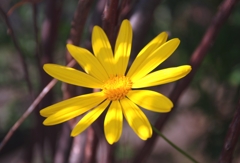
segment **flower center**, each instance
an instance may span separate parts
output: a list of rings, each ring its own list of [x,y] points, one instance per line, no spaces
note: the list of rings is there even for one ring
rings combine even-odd
[[[131,91],[132,84],[131,79],[130,81],[129,77],[123,76],[116,76],[111,78],[105,82],[102,89],[104,94],[105,94],[106,98],[113,101],[115,100],[119,100],[124,98],[129,91],[130,89]]]

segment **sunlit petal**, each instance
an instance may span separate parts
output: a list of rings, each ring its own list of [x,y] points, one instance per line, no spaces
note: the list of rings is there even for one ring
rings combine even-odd
[[[92,39],[92,47],[95,55],[99,61],[105,69],[109,76],[111,76],[115,75],[114,66],[114,61],[112,49],[108,39],[106,35],[102,29],[100,27],[96,26],[93,28]]]
[[[93,55],[87,50],[83,48],[79,47],[69,44],[68,43],[67,48],[68,50],[72,56],[81,66],[85,71],[86,72],[96,78],[100,80],[101,81],[106,81],[108,78],[108,76],[104,68],[103,67],[94,55]]]
[[[107,112],[104,123],[104,130],[105,136],[109,144],[113,144],[113,143],[118,141],[121,135],[122,131],[122,126],[123,120],[122,109],[120,104],[119,101],[112,101],[112,102]]]
[[[154,72],[147,75],[141,79],[133,83],[132,88],[140,88],[154,86],[169,83],[180,79],[186,76],[191,70],[191,66],[187,65],[183,65],[178,67],[170,68],[165,69]]]
[[[144,113],[140,110],[138,106],[133,103],[133,102],[126,98],[120,100],[120,102],[122,106],[124,115],[130,126],[134,131],[141,139],[145,140],[152,136],[152,128],[147,118]]]
[[[72,111],[84,108],[88,108],[90,109],[95,106],[96,106],[104,100],[105,100],[105,95],[101,92],[95,92],[97,93],[93,93],[82,95],[69,99],[63,101],[47,107],[41,110],[40,112],[41,116],[46,117],[50,116],[53,114],[54,114],[63,109],[64,110],[68,110],[69,113],[71,109]]]
[[[43,67],[46,72],[53,77],[61,81],[65,82],[69,84],[91,88],[100,88],[103,84],[103,82],[87,74],[70,67],[62,66],[54,64],[45,64],[44,67]]]
[[[127,96],[131,101],[144,108],[151,111],[158,112],[169,112],[173,106],[173,104],[168,98],[161,94],[154,91],[146,90],[133,90],[129,92]]]
[[[132,28],[130,23],[128,20],[124,20],[122,23],[117,39],[115,49],[115,55],[114,55],[116,66],[115,65],[116,69],[118,75],[124,75],[127,68],[128,63],[130,54],[131,53],[132,37]]]
[[[87,128],[99,117],[109,104],[110,102],[111,101],[107,100],[105,101],[101,104],[92,110],[83,117],[76,125],[73,129],[71,133],[71,136],[76,136],[82,132]]]
[[[148,58],[150,54],[151,54],[159,47],[164,43],[166,42],[168,36],[166,32],[163,32],[161,33],[157,36],[150,42],[141,50],[132,64],[129,70],[127,75],[130,76],[132,76],[139,67],[144,60],[146,60],[146,58]]]
[[[125,117],[127,122],[133,130],[141,139],[146,140],[152,136],[152,128],[147,117],[140,108],[143,108],[155,112],[169,112],[174,104],[166,97],[160,93],[148,90],[134,90],[132,89],[154,86],[175,81],[187,75],[191,70],[191,66],[187,65],[151,72],[156,68],[172,54],[178,46],[180,42],[177,38],[167,41],[168,36],[166,32],[161,33],[156,37],[141,50],[135,59],[127,72],[131,50],[133,33],[131,25],[128,20],[124,20],[120,27],[114,50],[114,54],[110,43],[103,29],[98,26],[94,26],[92,36],[92,47],[94,55],[86,49],[69,44],[66,46],[72,56],[80,65],[86,73],[84,73],[73,68],[52,64],[45,64],[43,68],[51,76],[66,83],[84,87],[101,89],[99,92],[78,96],[58,103],[40,110],[41,115],[46,118],[43,123],[45,125],[53,125],[61,123],[81,115],[81,119],[72,130],[71,136],[76,136],[85,130],[104,112],[106,113],[104,124],[104,134],[109,144],[113,144],[119,140],[121,136],[123,125],[123,117]]]
[[[130,77],[128,73],[128,75],[131,79],[133,83],[146,75],[150,72],[155,68],[169,57],[175,50],[178,46],[180,42],[180,40],[176,38],[167,42],[162,45],[156,50],[148,56],[145,60],[141,61],[137,59],[136,60],[136,64],[139,64],[138,68],[135,71]]]

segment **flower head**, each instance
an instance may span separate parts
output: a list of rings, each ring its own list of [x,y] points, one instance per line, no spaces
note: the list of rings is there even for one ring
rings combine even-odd
[[[146,116],[141,110],[139,106],[148,110],[156,112],[169,112],[173,106],[172,102],[168,98],[161,94],[154,91],[146,90],[136,90],[136,88],[141,88],[159,85],[175,81],[185,76],[191,71],[191,67],[187,65],[150,72],[155,68],[172,54],[178,46],[180,42],[177,38],[172,39],[166,42],[167,38],[167,33],[163,32],[156,37],[141,50],[127,72],[126,72],[130,56],[132,40],[132,30],[129,20],[124,20],[120,28],[114,51],[114,55],[107,36],[101,28],[97,26],[93,27],[92,44],[94,54],[83,48],[68,44],[67,47],[70,53],[73,57],[80,65],[86,73],[77,70],[73,68],[52,64],[44,64],[44,70],[51,76],[64,82],[78,86],[93,88],[101,88],[100,92],[92,93],[78,96],[58,103],[41,110],[40,113],[43,117],[47,117],[43,123],[45,125],[53,125],[61,123],[86,113],[80,121],[76,125],[71,132],[71,136],[75,136],[79,134],[92,124],[107,108],[108,108],[104,122],[104,131],[107,141],[111,144],[118,141],[122,133],[123,115],[130,126],[141,139],[145,140],[152,136],[152,128]]]

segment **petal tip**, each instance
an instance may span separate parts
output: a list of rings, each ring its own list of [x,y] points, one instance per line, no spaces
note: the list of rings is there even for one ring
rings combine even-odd
[[[187,65],[187,69],[188,73],[192,70],[192,67],[189,65]]]
[[[185,75],[189,74],[191,72],[192,68],[190,65],[185,65],[181,67],[184,67],[182,71],[184,74],[185,72]]]
[[[113,136],[110,136],[106,137],[107,142],[111,145],[112,145],[118,141],[118,139],[114,139],[114,137]]]
[[[144,129],[145,131],[144,132],[142,131],[139,132],[138,135],[142,140],[147,140],[147,139],[152,137],[152,128],[151,127],[149,128]]]
[[[44,70],[50,65],[48,64],[44,64],[43,67]]]
[[[170,112],[174,106],[174,105],[170,99],[169,105],[170,103],[169,111],[167,112]]]
[[[44,111],[45,110],[40,110],[39,112],[41,116],[45,117],[44,114],[45,116]]]
[[[47,71],[55,64],[47,63],[43,65],[43,68],[45,72],[49,72]]]
[[[93,28],[93,33],[100,30],[102,31],[102,28],[99,26],[95,25]]]
[[[113,145],[114,141],[112,140],[110,140],[106,139],[109,144],[112,145]]]
[[[73,129],[70,135],[71,137],[75,137],[79,134],[77,133],[76,133]]]
[[[126,20],[123,20],[122,24],[131,25],[129,20],[128,19],[124,19]]]
[[[74,46],[74,45],[67,43],[66,46],[68,48],[72,46]]]
[[[168,34],[166,31],[164,31],[160,33],[159,36],[160,37],[166,38],[167,40]]]
[[[49,123],[47,118],[43,121],[43,125],[48,126],[52,125]]]
[[[171,111],[174,106],[174,105],[170,99],[168,101],[168,105],[170,106],[165,107],[162,111],[162,113],[167,113]],[[168,99],[168,98],[167,97],[167,99]]]
[[[70,52],[74,49],[73,48],[77,47],[75,45],[71,44],[67,44],[66,47],[70,54],[72,53]]]
[[[180,44],[180,39],[178,38],[173,38],[172,40],[176,42],[178,44]]]

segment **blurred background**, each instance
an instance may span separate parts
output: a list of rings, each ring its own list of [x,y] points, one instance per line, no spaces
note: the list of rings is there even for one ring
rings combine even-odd
[[[91,32],[94,25],[102,26],[106,18],[103,11],[110,2],[106,0],[74,0],[70,1],[62,0],[1,0],[0,45],[0,142],[16,121],[20,118],[40,92],[52,79],[42,71],[42,64],[51,62],[66,65],[70,60],[65,48],[67,41],[91,50]],[[174,143],[200,162],[205,163],[216,162],[219,158],[224,142],[228,128],[238,104],[240,77],[240,4],[237,3],[227,20],[223,22],[215,40],[211,43],[212,47],[208,51],[189,86],[181,95],[173,112],[162,128],[162,133]],[[140,140],[125,121],[122,136],[119,142],[110,147],[106,142],[102,130],[102,122],[95,122],[92,127],[74,139],[70,137],[71,128],[78,119],[59,125],[48,127],[42,125],[43,119],[39,114],[39,110],[45,107],[69,97],[91,91],[80,88],[71,87],[58,82],[50,92],[20,126],[0,152],[0,163],[80,163],[94,162],[105,163],[127,163],[136,162],[139,152],[143,147],[144,141]],[[173,55],[157,68],[158,69],[188,64],[193,53],[200,43],[208,27],[223,1],[217,0],[163,0],[119,0],[116,25],[114,29],[115,35],[122,20],[126,18],[130,20],[134,31],[133,38],[132,59],[152,39],[163,31],[169,32],[169,38],[179,38],[182,42]],[[191,162],[162,139],[160,137],[154,144],[153,148],[143,162],[149,163],[186,163]],[[176,83],[171,83],[151,88],[169,97]],[[233,163],[240,163],[240,149],[238,144],[233,156]],[[160,114],[144,111],[153,124]],[[72,31],[74,27],[79,28],[79,34]],[[80,20],[80,24],[74,23],[73,19]]]

